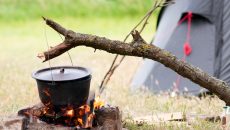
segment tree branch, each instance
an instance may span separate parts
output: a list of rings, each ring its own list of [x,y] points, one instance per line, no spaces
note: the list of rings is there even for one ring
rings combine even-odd
[[[47,19],[44,17],[42,17],[43,19],[46,23],[48,25],[56,31],[64,36],[66,36],[68,31],[69,30],[67,30],[57,23],[51,20]]]
[[[48,51],[42,53],[38,56],[44,55],[44,62],[51,59],[56,57],[73,48],[77,46],[85,46],[106,51],[112,53],[131,56],[142,57],[154,60],[159,62],[176,72],[182,76],[187,78],[203,87],[214,93],[228,105],[230,105],[230,87],[227,83],[209,75],[197,67],[195,67],[179,59],[173,55],[169,52],[153,45],[147,44],[137,31],[135,31],[132,33],[134,40],[132,44],[116,40],[111,40],[106,38],[93,35],[86,34],[76,33],[70,30],[67,30],[55,22],[51,20],[45,18],[46,24],[52,28],[65,36],[65,41],[62,43],[52,48]]]

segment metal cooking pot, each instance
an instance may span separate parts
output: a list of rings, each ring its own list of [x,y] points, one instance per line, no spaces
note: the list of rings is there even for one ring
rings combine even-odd
[[[57,66],[59,67],[54,67],[42,69],[32,73],[32,77],[36,79],[40,98],[42,103],[47,106],[51,107],[55,110],[61,109],[63,107],[79,107],[82,105],[86,104],[89,93],[91,77],[91,74],[89,70],[85,68],[81,67],[67,66]]]

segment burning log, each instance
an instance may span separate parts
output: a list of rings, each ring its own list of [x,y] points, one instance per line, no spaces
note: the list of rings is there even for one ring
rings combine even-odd
[[[72,127],[55,124],[50,124],[46,122],[42,121],[38,118],[42,112],[44,107],[44,106],[40,104],[38,105],[33,106],[35,107],[28,108],[21,110],[20,110],[18,114],[21,116],[24,116],[24,118],[21,118],[23,122],[21,127],[22,127],[23,130],[25,129],[28,130],[38,130],[42,129],[47,130],[89,130],[122,130],[121,115],[120,111],[119,111],[118,107],[103,107],[95,111],[95,114],[93,119],[93,123],[91,127],[85,128],[81,128],[76,126],[72,126]],[[50,115],[52,117],[49,117],[50,119],[52,118],[54,121],[55,117],[56,116]]]
[[[98,130],[122,130],[121,116],[121,112],[120,114],[118,107],[112,108],[114,107],[106,107],[108,108],[103,107],[102,108],[97,110],[96,112],[95,110],[96,117],[96,121],[99,127],[98,126]]]
[[[19,116],[14,115],[10,115],[12,116],[2,118],[2,120],[0,122],[0,130],[6,130],[4,129],[11,130],[22,129],[24,125],[24,118]]]
[[[50,121],[50,120],[54,120],[58,118],[54,114],[50,114],[46,115],[49,120],[41,121],[45,119],[38,118],[41,117],[45,118],[42,114],[46,108],[45,107],[44,105],[40,103],[32,107],[27,108],[23,109],[18,112],[18,116],[13,116],[3,121],[2,125],[0,125],[0,129],[12,129],[33,130],[41,130],[39,129],[48,130],[122,130],[121,115],[120,111],[119,111],[118,107],[100,107],[102,108],[96,110],[94,116],[93,115],[91,124],[87,125],[91,127],[82,128],[78,126],[67,126],[68,124],[64,125],[58,124],[54,124],[54,122]],[[68,113],[72,115],[72,112]]]

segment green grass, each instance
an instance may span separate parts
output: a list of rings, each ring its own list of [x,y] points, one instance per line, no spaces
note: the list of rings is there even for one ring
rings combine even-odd
[[[74,18],[81,17],[128,17],[126,16],[132,17],[136,17],[142,15],[150,9],[154,1],[155,0],[0,0],[0,21],[20,21],[37,19],[43,16],[56,18],[61,17],[76,17]]]
[[[189,126],[187,122],[163,122],[155,124],[148,124],[144,123],[140,125],[135,123],[136,122],[129,121],[124,123],[126,128],[130,130],[221,130],[223,129],[220,124],[220,122],[217,122],[213,123],[205,121],[199,120],[196,121],[196,122],[190,125]]]
[[[57,33],[45,25],[40,16],[45,14],[61,24],[65,27],[73,30],[77,32],[93,34],[106,37],[117,40],[123,40],[126,35],[139,20],[144,13],[151,5],[151,0],[96,0],[76,0],[58,1],[52,0],[48,1],[42,0],[27,0],[23,1],[17,0],[0,0],[0,81],[0,115],[8,115],[16,113],[19,109],[34,105],[40,101],[39,99],[35,80],[31,78],[31,73],[39,68],[48,67],[48,63],[43,63],[35,56],[39,53],[47,49],[44,32],[46,30],[49,45],[54,46],[62,41]],[[181,97],[173,98],[163,95],[154,95],[148,92],[130,92],[129,85],[130,81],[142,58],[127,57],[123,64],[118,68],[104,92],[102,97],[107,103],[120,108],[123,114],[124,120],[128,117],[131,119],[140,116],[146,116],[164,112],[181,112],[186,113],[209,114],[215,115],[221,113],[224,103],[216,97],[211,99],[207,98],[201,100],[195,97],[187,98]],[[79,47],[69,50],[75,65],[87,67],[91,69],[93,73],[91,88],[96,91],[104,75],[109,68],[114,55],[99,50],[94,53],[94,49],[83,47]],[[138,125],[134,122],[126,122],[125,126],[132,130],[175,129],[220,129],[220,122],[212,123],[197,120],[193,125],[184,124],[164,123],[151,125],[151,124]],[[154,33],[156,16],[150,19],[150,22],[142,35],[146,41],[150,41]],[[65,54],[51,61],[51,66],[64,65],[71,65],[67,54]],[[88,1],[93,6],[86,5]],[[135,9],[139,13],[133,13]],[[40,8],[44,8],[41,12]]]

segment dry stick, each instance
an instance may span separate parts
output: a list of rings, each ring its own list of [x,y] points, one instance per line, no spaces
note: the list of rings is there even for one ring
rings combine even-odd
[[[175,56],[169,52],[154,45],[146,43],[137,31],[134,31],[132,34],[134,40],[130,43],[126,43],[121,41],[115,40],[111,40],[104,37],[100,37],[95,35],[76,33],[71,30],[67,30],[57,23],[51,20],[44,18],[46,24],[58,32],[65,36],[65,41],[54,47],[49,50],[39,54],[44,60],[43,62],[47,61],[56,57],[77,46],[85,46],[106,51],[110,53],[124,55],[147,58],[159,62],[165,66],[176,72],[182,76],[189,79],[193,82],[197,84],[215,94],[222,100],[225,101],[226,105],[230,105],[230,86],[225,82],[209,75],[205,72],[199,68],[191,65],[190,64],[179,59]]]
[[[170,2],[166,2],[162,4],[164,5],[161,5],[163,0],[161,0],[158,4],[157,0],[154,4],[154,5],[150,11],[148,11],[148,12],[130,32],[125,38],[123,41],[126,42],[126,41],[133,31],[137,29],[136,28],[140,26],[143,21],[145,20],[145,21],[142,27],[139,32],[140,32],[140,35],[148,23],[149,18],[151,17],[153,12],[159,7],[167,5],[165,3],[169,4],[168,3]],[[110,80],[111,77],[116,69],[118,68],[125,58],[125,56],[122,56],[118,64],[116,66],[115,64],[117,60],[119,55],[116,55],[109,69],[105,75],[101,83],[99,90],[100,95],[103,91],[105,87]]]
[[[100,87],[100,92],[99,90],[100,94],[104,91],[105,87],[108,83],[109,82],[111,77],[114,73],[114,71],[118,68],[125,58],[125,56],[122,56],[118,64],[114,66],[114,64],[116,61],[119,55],[115,55],[117,56],[115,57],[111,66],[109,70],[106,74],[104,78]],[[148,20],[151,16],[152,13],[150,13],[146,19],[140,31],[140,35],[141,33],[144,29],[148,22]],[[125,39],[124,42],[126,41]]]

